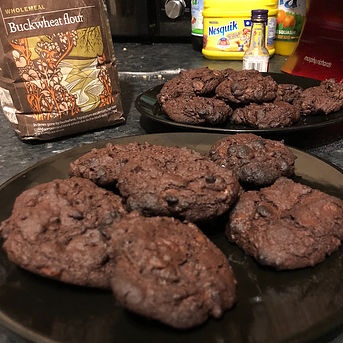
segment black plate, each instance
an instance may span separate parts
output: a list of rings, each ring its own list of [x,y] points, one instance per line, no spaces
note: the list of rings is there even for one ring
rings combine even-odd
[[[110,292],[82,288],[53,281],[36,276],[17,267],[8,261],[3,251],[0,248],[0,319],[1,323],[26,338],[37,342],[77,342],[83,343],[106,342],[193,343],[229,342],[240,343],[288,343],[311,342],[315,339],[331,336],[338,333],[343,323],[343,248],[339,250],[316,267],[293,271],[277,272],[270,269],[261,267],[226,240],[221,229],[208,235],[228,257],[234,269],[238,282],[238,304],[219,320],[210,320],[202,326],[188,331],[178,331],[129,313],[116,306]],[[66,178],[69,162],[88,151],[93,147],[102,147],[106,142],[99,142],[95,144],[78,147],[44,160],[8,181],[0,187],[0,220],[7,218],[10,214],[15,198],[24,190],[35,185],[57,178]],[[342,196],[343,177],[340,171],[318,159],[299,150],[293,149],[297,156],[296,167],[297,180],[337,196]],[[201,152],[206,152],[211,144],[226,135],[199,133],[173,133],[119,138],[111,141],[124,144],[134,141],[165,145],[176,144],[193,148]]]
[[[248,132],[258,134],[269,138],[282,139],[289,144],[297,146],[312,145],[313,142],[322,144],[332,141],[342,136],[343,126],[343,110],[327,115],[302,116],[300,121],[289,127],[281,128],[255,129],[247,126],[228,123],[224,126],[195,125],[179,123],[172,120],[161,110],[156,97],[163,85],[161,84],[145,91],[137,97],[135,104],[138,111],[145,117],[157,124],[171,128],[180,130],[195,131],[202,131],[216,133],[246,133]],[[268,73],[277,83],[293,83],[305,88],[319,85],[320,81],[312,79],[285,74],[277,73]]]

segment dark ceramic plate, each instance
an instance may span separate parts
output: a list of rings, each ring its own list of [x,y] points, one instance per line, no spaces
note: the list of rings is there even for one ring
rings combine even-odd
[[[227,256],[232,265],[238,281],[238,303],[219,320],[210,320],[201,327],[185,331],[178,331],[129,313],[116,306],[111,293],[63,284],[36,276],[17,267],[8,261],[3,251],[0,248],[0,319],[1,323],[25,338],[37,342],[71,342],[83,343],[106,342],[197,343],[233,342],[238,343],[286,343],[312,342],[317,339],[329,339],[343,330],[343,248],[337,251],[316,267],[293,271],[278,272],[260,266],[225,239],[222,228],[218,228],[208,235]],[[57,178],[66,178],[69,162],[88,151],[93,147],[102,147],[106,142],[78,147],[44,160],[13,178],[0,187],[0,220],[7,218],[10,214],[15,198],[24,190],[35,185]],[[318,159],[301,151],[293,149],[297,156],[296,167],[297,180],[337,196],[342,196],[343,177],[340,171]],[[176,144],[193,148],[201,152],[207,152],[211,144],[226,135],[199,133],[173,133],[119,138],[111,142],[124,144],[134,141],[165,145]]]
[[[296,123],[290,127],[280,128],[257,129],[246,126],[228,123],[224,126],[216,127],[217,126],[195,125],[179,123],[172,120],[161,110],[156,97],[163,85],[159,85],[147,90],[138,96],[135,103],[137,109],[142,115],[155,123],[174,130],[201,131],[217,133],[246,133],[248,132],[258,134],[269,138],[282,139],[289,143],[297,146],[310,145],[311,141],[316,141],[321,140],[320,144],[331,141],[342,135],[343,127],[343,110],[327,115],[304,116]],[[269,73],[277,83],[293,83],[305,88],[319,85],[320,81],[312,79],[285,74],[275,73]]]

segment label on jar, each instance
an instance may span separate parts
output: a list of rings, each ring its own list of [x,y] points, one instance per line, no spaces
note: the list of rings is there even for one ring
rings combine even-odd
[[[249,45],[250,35],[252,23],[250,19],[238,18],[204,18],[204,49],[209,50],[232,52],[242,52],[246,51]],[[274,49],[275,23],[274,25],[271,25],[274,30],[268,30],[269,24],[266,28],[266,40],[268,49]]]
[[[204,0],[192,0],[191,5],[191,12],[192,16],[191,21],[191,29],[192,35],[199,36],[203,36],[203,17],[202,13],[204,4]]]
[[[257,70],[261,72],[266,72],[268,71],[269,61],[269,57],[267,56],[248,56],[243,58],[243,70],[250,70],[252,69]]]
[[[279,0],[277,19],[276,36],[277,40],[292,42],[297,42],[299,38],[304,24],[306,13],[306,0]]]

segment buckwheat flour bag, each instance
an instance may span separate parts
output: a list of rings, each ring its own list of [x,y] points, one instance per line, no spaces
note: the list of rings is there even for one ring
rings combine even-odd
[[[113,45],[105,6],[102,0],[48,0],[0,0],[0,34],[1,38],[0,55],[0,101],[4,113],[21,139],[50,139],[98,128],[124,123],[125,119],[121,103]]]

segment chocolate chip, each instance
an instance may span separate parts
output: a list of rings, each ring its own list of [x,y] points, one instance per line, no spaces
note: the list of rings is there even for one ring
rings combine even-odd
[[[216,179],[216,177],[212,175],[209,175],[205,177],[206,182],[209,183],[215,183]]]
[[[170,205],[174,205],[178,203],[179,201],[179,199],[178,198],[174,196],[168,195],[166,198],[167,203]]]

